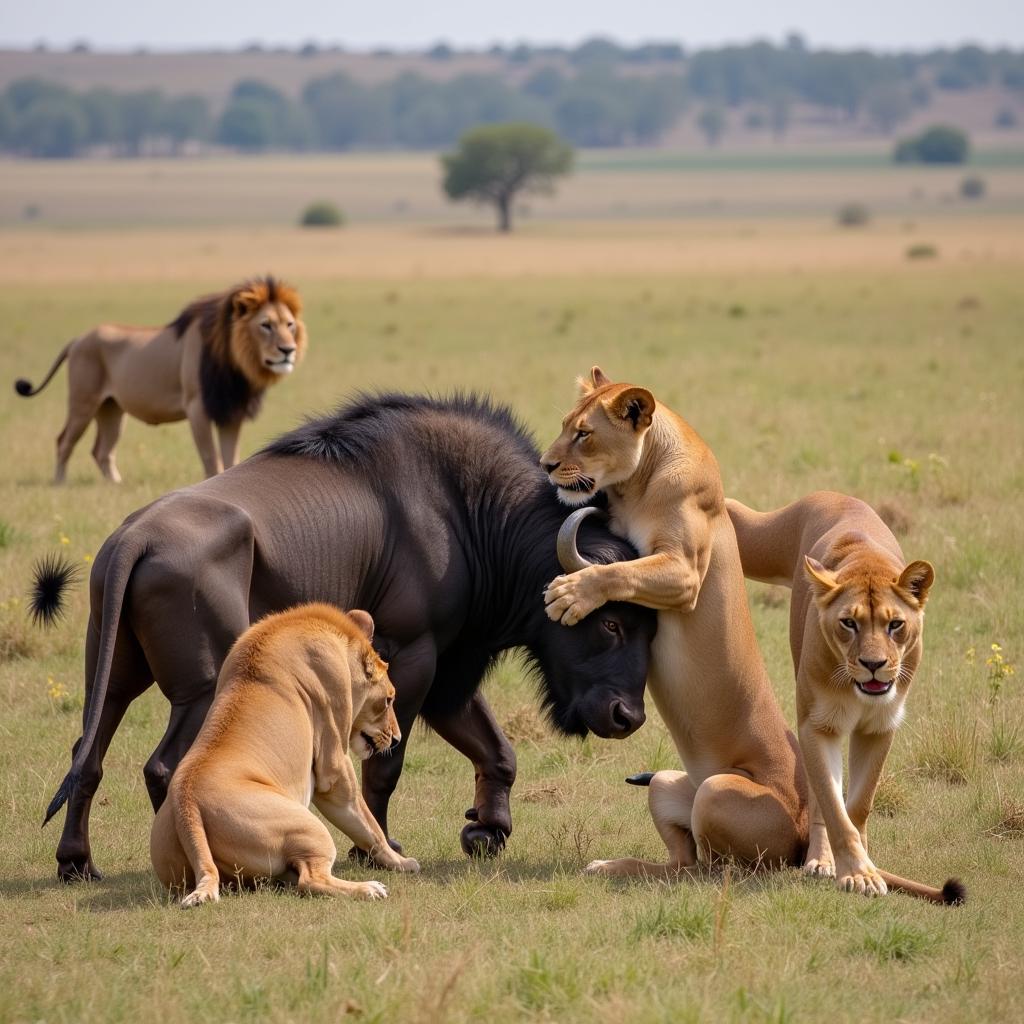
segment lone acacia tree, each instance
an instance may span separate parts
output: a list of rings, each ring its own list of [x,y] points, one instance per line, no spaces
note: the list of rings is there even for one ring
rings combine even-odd
[[[441,156],[445,174],[443,186],[448,197],[454,200],[469,198],[497,207],[499,231],[511,231],[511,207],[519,192],[551,193],[556,178],[570,171],[574,156],[572,148],[547,128],[532,123],[516,122],[478,126],[467,131],[461,137],[455,150]]]

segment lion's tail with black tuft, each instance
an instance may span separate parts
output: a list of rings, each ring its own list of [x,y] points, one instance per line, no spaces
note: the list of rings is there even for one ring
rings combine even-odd
[[[34,389],[31,382],[24,378],[18,378],[15,382],[15,389],[18,394],[24,397],[32,397],[44,389],[67,357],[74,340],[67,343],[61,351],[42,382]]]
[[[29,602],[29,610],[34,624],[49,627],[53,625],[65,615],[65,595],[68,588],[78,583],[81,576],[80,569],[60,553],[51,553],[38,560],[33,568],[33,578]]]
[[[967,898],[967,890],[962,882],[954,878],[949,878],[941,888],[935,887],[900,877],[884,871],[879,872],[890,892],[901,892],[940,905],[956,906],[964,904]]]

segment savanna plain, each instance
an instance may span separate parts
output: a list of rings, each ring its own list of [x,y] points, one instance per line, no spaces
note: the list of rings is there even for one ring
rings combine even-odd
[[[868,166],[678,167],[643,157],[592,161],[509,238],[491,235],[486,214],[440,212],[435,176],[419,184],[414,157],[4,166],[0,173],[1,267],[0,426],[0,1021],[330,1021],[519,1019],[573,1021],[1012,1021],[1024,1014],[1024,667],[1022,584],[1024,461],[1024,186],[1019,165],[986,169],[992,198],[973,205],[956,199],[957,173]],[[698,883],[610,882],[581,874],[592,857],[663,855],[641,792],[622,784],[628,772],[677,766],[677,757],[650,701],[648,724],[626,742],[563,740],[546,727],[522,662],[505,659],[484,689],[518,751],[513,833],[500,859],[469,862],[457,842],[474,787],[471,765],[417,725],[390,816],[395,834],[424,867],[419,877],[374,874],[340,859],[338,874],[386,880],[392,896],[376,905],[304,898],[267,888],[186,914],[166,898],[149,870],[150,809],[140,768],[162,732],[168,709],[155,687],[134,704],[112,745],[92,818],[93,852],[105,880],[67,888],[56,883],[53,855],[60,822],[38,828],[81,726],[86,587],[74,591],[66,619],[48,633],[31,627],[24,608],[34,559],[59,549],[83,569],[123,516],[168,490],[196,481],[200,467],[185,425],[150,429],[129,420],[118,454],[124,485],[102,484],[83,438],[63,489],[49,485],[67,385],[62,376],[32,402],[15,397],[10,381],[41,376],[64,341],[99,321],[164,322],[195,295],[269,269],[302,288],[311,343],[307,361],[268,396],[264,415],[243,434],[243,453],[358,390],[484,391],[511,405],[543,445],[573,398],[573,377],[599,362],[611,376],[644,384],[693,423],[718,454],[728,493],[758,508],[776,507],[819,487],[855,493],[884,511],[908,555],[935,563],[922,663],[869,825],[871,854],[882,868],[937,884],[954,874],[969,886],[969,903],[950,910],[895,895],[869,901],[792,871],[756,874],[735,866]],[[787,591],[749,584],[757,632],[781,704],[794,722]],[[305,232],[288,225],[327,180],[358,180],[368,214],[341,231]],[[857,230],[835,226],[835,207],[860,197],[878,214]],[[33,202],[44,216],[20,223],[18,211]]]

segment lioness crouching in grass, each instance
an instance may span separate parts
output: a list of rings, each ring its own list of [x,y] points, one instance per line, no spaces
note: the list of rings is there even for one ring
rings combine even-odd
[[[331,875],[337,848],[326,826],[308,809],[309,802],[381,866],[401,871],[418,872],[418,862],[395,852],[365,804],[349,751],[363,759],[391,749],[401,738],[393,707],[395,691],[382,662],[370,644],[374,621],[365,611],[342,612],[326,604],[307,604],[265,618],[246,631],[232,647],[219,675],[215,698],[197,738],[172,777],[168,795],[157,814],[151,831],[151,857],[158,879],[169,888],[195,887],[181,902],[187,907],[219,899],[220,876],[246,883],[267,878],[294,882],[301,892],[378,899],[388,895],[381,882],[348,882]]]
[[[951,878],[941,890],[879,871],[868,856],[866,824],[880,776],[923,651],[924,609],[935,574],[928,561],[906,562],[896,538],[868,504],[835,492],[816,492],[777,511],[761,514],[729,498],[726,504],[734,526],[745,576],[792,588],[790,639],[795,672],[800,745],[810,786],[810,838],[804,869],[808,874],[836,878],[838,888],[875,896],[898,890],[939,903],[963,902],[964,887]],[[849,793],[844,806],[842,741],[849,736]]]
[[[68,416],[58,439],[55,483],[63,483],[72,450],[94,418],[98,427],[92,454],[103,476],[111,482],[121,482],[114,455],[126,413],[152,425],[187,419],[207,477],[237,463],[241,424],[257,415],[265,389],[292,371],[304,353],[307,339],[298,292],[269,276],[246,282],[224,292],[196,299],[164,328],[101,325],[66,344],[39,387],[22,378],[15,382],[16,393],[28,398],[39,393],[67,359],[69,378]],[[214,442],[213,426],[217,426],[219,450]]]
[[[629,601],[659,610],[648,688],[672,736],[686,771],[663,771],[650,778],[649,809],[669,854],[666,864],[629,859],[594,861],[586,870],[596,874],[679,878],[719,855],[767,865],[801,864],[807,843],[806,786],[797,743],[782,715],[756,642],[734,531],[726,511],[719,466],[711,450],[688,424],[645,389],[611,381],[595,366],[590,381],[580,380],[580,399],[563,421],[562,433],[541,460],[564,503],[580,505],[601,489],[607,493],[612,531],[631,540],[642,555],[636,561],[590,566],[577,552],[572,530],[593,507],[572,514],[561,537],[560,562],[577,570],[554,579],[545,593],[546,613],[555,620],[571,626],[608,601]]]

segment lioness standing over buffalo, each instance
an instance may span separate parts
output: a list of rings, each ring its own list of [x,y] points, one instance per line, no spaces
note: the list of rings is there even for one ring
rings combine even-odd
[[[69,372],[68,417],[57,439],[55,483],[63,483],[72,450],[94,418],[98,427],[92,455],[105,479],[121,482],[114,455],[126,413],[152,425],[187,419],[207,477],[237,464],[241,423],[256,416],[265,390],[283,376],[290,374],[305,352],[307,339],[298,292],[270,276],[252,279],[223,292],[197,298],[164,328],[136,327],[103,324],[67,343],[38,388],[23,378],[16,381],[15,390],[25,398],[40,393],[66,359]],[[216,424],[220,449],[213,438]]]

